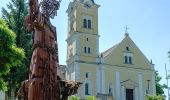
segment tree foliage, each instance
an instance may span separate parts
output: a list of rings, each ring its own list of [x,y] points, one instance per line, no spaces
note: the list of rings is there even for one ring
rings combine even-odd
[[[9,29],[5,21],[1,19],[0,20],[0,90],[7,90],[7,86],[8,82],[5,81],[4,76],[5,74],[6,76],[9,72],[11,67],[15,67],[19,65],[24,57],[24,50],[20,48],[17,47],[15,43],[16,41],[15,42],[16,37],[15,33],[11,30]]]
[[[158,71],[156,71],[155,74],[156,88],[156,94],[159,95],[163,95],[164,93],[163,88],[164,90],[164,86],[160,84],[160,82],[162,78],[159,76]]]
[[[70,99],[71,100],[79,100],[79,97],[75,96],[71,96]]]
[[[3,8],[2,9],[2,17],[7,23],[9,28],[15,32],[16,34],[16,45],[21,48],[23,48],[25,52],[25,56],[26,56],[23,61],[21,65],[19,65],[16,69],[15,67],[11,67],[10,74],[4,77],[10,77],[11,80],[12,78],[12,87],[17,89],[20,85],[21,81],[22,81],[28,78],[28,71],[31,58],[31,44],[32,46],[31,38],[31,34],[27,32],[26,28],[24,24],[24,17],[28,14],[27,7],[28,9],[27,5],[26,0],[10,0],[12,1],[8,4],[7,5],[7,9]]]
[[[85,100],[96,100],[95,96],[87,96]],[[71,95],[70,100],[80,100],[80,98],[76,96],[72,96]]]

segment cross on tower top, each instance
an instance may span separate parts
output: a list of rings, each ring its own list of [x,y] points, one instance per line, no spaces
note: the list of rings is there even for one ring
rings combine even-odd
[[[125,33],[128,33],[129,28],[126,24],[125,29]]]
[[[129,27],[126,25],[125,28],[125,36],[128,36],[129,35],[128,32]]]

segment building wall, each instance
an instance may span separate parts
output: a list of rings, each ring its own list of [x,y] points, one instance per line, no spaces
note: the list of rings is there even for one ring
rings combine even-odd
[[[0,100],[5,100],[5,93],[1,91],[0,92]]]

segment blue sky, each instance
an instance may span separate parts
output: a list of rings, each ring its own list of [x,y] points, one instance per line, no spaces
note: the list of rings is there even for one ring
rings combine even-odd
[[[155,69],[159,71],[160,76],[163,78],[161,82],[161,83],[165,83],[165,72],[164,68],[165,62],[167,65],[167,69],[170,70],[170,65],[167,52],[170,50],[170,0],[93,0],[98,4],[102,6],[99,9],[99,26],[100,44],[99,48],[100,52],[102,52],[117,43],[121,41],[124,37],[124,36],[125,31],[124,28],[127,24],[129,28],[128,32],[130,36],[132,39],[144,54],[149,60],[152,59],[152,60],[155,65]],[[67,35],[67,14],[66,12],[69,2],[73,0],[62,0],[61,4],[60,9],[58,12],[58,16],[53,20],[52,19],[53,25],[57,27],[58,42],[59,48],[59,56],[60,64],[65,64],[66,58],[66,40],[65,42]],[[0,8],[6,6],[5,4],[9,2],[9,0],[3,0],[3,5],[1,2],[0,7]]]

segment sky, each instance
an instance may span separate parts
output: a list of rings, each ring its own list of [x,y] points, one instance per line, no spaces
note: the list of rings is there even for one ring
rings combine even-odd
[[[125,29],[123,28],[127,25],[129,29],[128,30],[129,35],[146,57],[150,60],[155,64],[155,68],[159,73],[162,78],[161,83],[164,84],[166,83],[165,78],[165,62],[169,71],[170,69],[170,59],[168,59],[168,51],[170,51],[170,0],[94,0],[96,4],[100,5],[98,19],[99,23],[98,28],[99,26],[99,33],[100,37],[99,42],[100,43],[99,48],[100,52],[102,52],[111,47],[115,44],[121,41],[124,37]],[[53,25],[57,28],[58,46],[59,50],[59,60],[60,64],[66,64],[66,52],[67,46],[66,48],[67,29],[67,15],[66,11],[68,7],[69,2],[73,1],[71,0],[62,0],[58,14],[52,21]],[[6,7],[6,3],[7,3],[11,0],[3,0],[3,3],[0,3],[0,8],[2,7]],[[164,95],[167,95],[167,93],[165,90],[166,94]],[[168,73],[170,74],[170,70]]]

